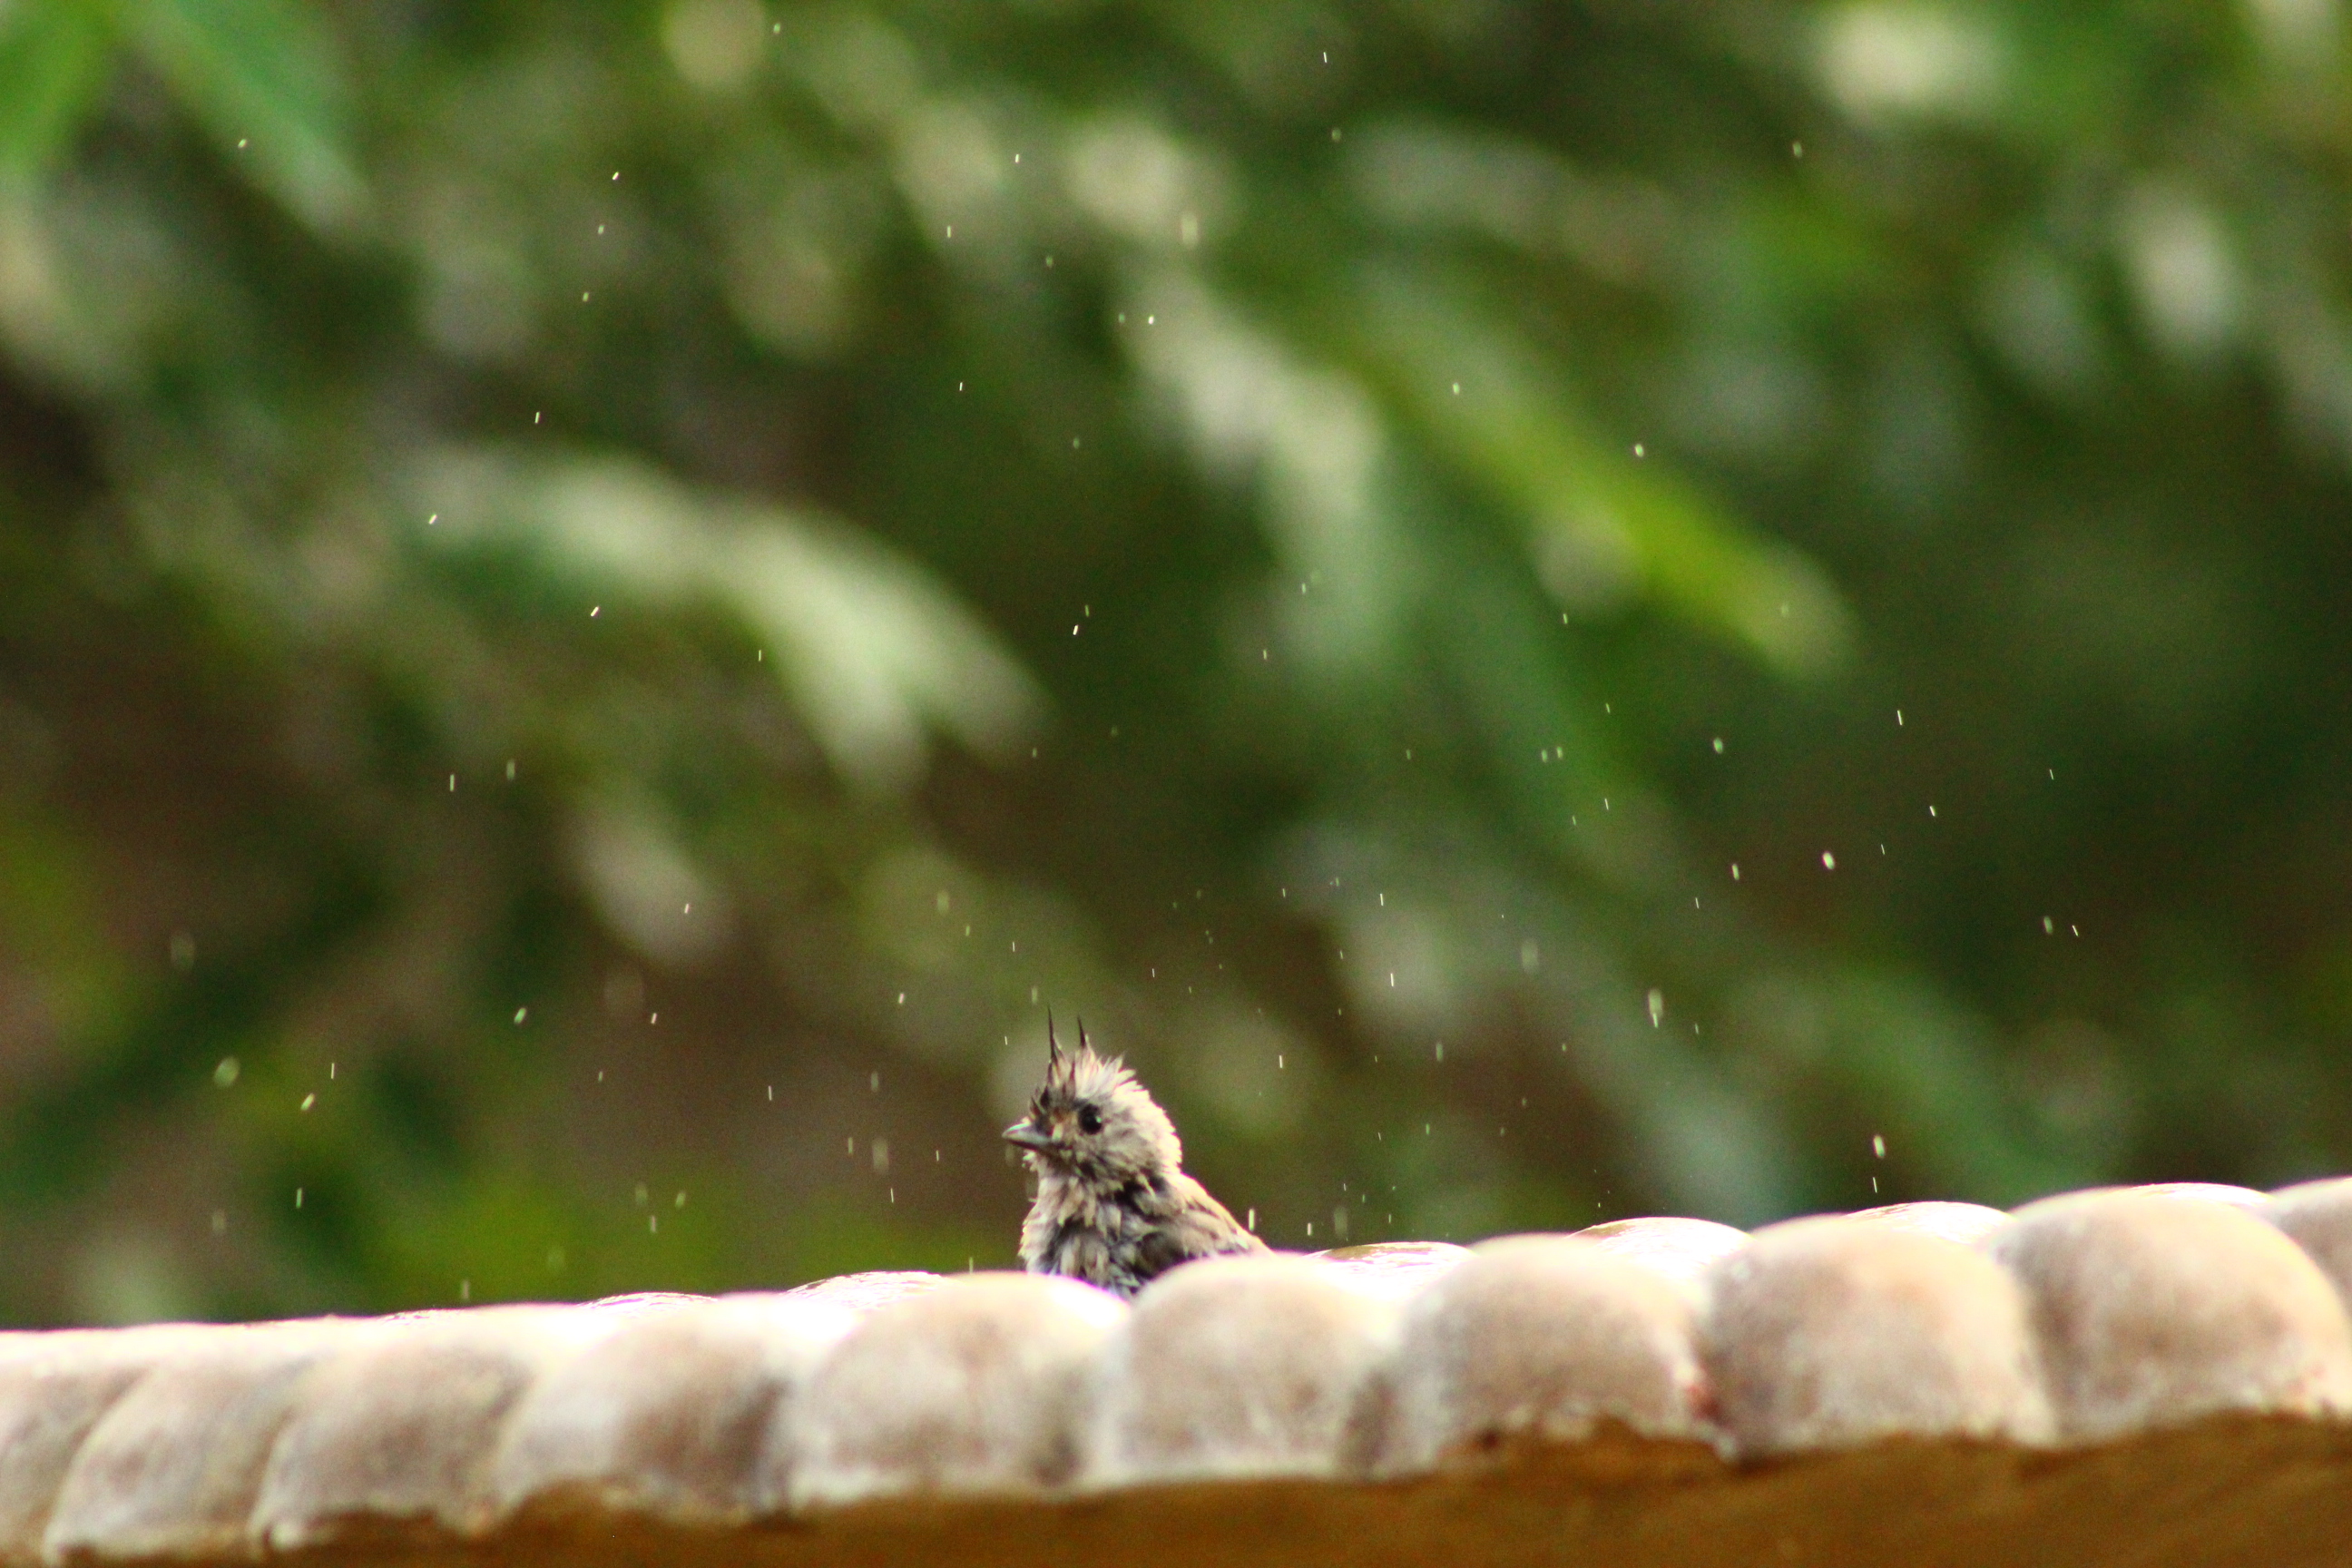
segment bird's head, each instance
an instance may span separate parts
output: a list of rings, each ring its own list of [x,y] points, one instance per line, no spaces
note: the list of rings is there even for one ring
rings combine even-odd
[[[1004,1131],[1004,1139],[1022,1149],[1032,1170],[1116,1184],[1175,1171],[1181,1166],[1181,1146],[1170,1119],[1118,1058],[1100,1058],[1087,1043],[1082,1023],[1076,1052],[1062,1051],[1048,1018],[1049,1057],[1045,1077],[1033,1096],[1027,1117]]]

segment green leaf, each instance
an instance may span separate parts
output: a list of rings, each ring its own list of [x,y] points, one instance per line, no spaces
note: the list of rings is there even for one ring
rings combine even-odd
[[[1388,389],[1437,451],[1526,518],[1537,568],[1547,588],[1570,609],[1598,609],[1632,595],[1645,595],[1701,627],[1737,640],[1787,674],[1819,673],[1843,659],[1851,642],[1850,615],[1828,577],[1795,548],[1754,534],[1668,468],[1598,432],[1534,354],[1510,339],[1500,326],[1426,277],[1381,274],[1363,293],[1362,333]]]
[[[36,176],[58,155],[91,107],[106,79],[114,37],[103,9],[84,0],[18,0],[12,5],[0,6],[0,177],[21,182]]]
[[[903,789],[920,773],[929,731],[945,731],[982,756],[1008,760],[1043,722],[1045,694],[990,627],[922,566],[849,526],[814,513],[786,510],[750,498],[714,496],[678,484],[646,465],[620,457],[530,464],[487,451],[455,450],[422,466],[419,492],[430,498],[439,547],[524,542],[610,604],[626,598],[661,606],[698,602],[725,605],[761,641],[771,665],[824,750],[846,778],[877,792]]]
[[[352,221],[364,204],[366,192],[349,148],[350,95],[332,39],[313,11],[290,0],[128,0],[121,17],[139,51],[231,159],[253,179],[315,226],[333,228]]]

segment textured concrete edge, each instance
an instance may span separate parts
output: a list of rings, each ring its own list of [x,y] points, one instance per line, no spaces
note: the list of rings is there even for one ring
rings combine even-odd
[[[2316,1568],[2352,1554],[2352,1425],[2235,1415],[2063,1452],[2001,1442],[1899,1438],[1832,1453],[1738,1465],[1704,1444],[1640,1437],[1608,1423],[1581,1443],[1516,1440],[1431,1474],[1396,1481],[1229,1480],[1142,1486],[1087,1497],[881,1499],[743,1525],[674,1524],[598,1508],[584,1496],[482,1536],[460,1537],[428,1523],[370,1531],[279,1555],[289,1564],[368,1564],[371,1568],[715,1567],[840,1568],[925,1562],[1022,1568],[1042,1562],[1139,1568],[1196,1563],[1576,1563],[1581,1568],[1736,1568],[1786,1561],[1833,1568],[1933,1562],[1991,1568],[2129,1563],[2138,1568]],[[188,1568],[231,1568],[257,1561],[250,1550],[111,1560]]]
[[[1910,1484],[1937,1496],[2001,1454],[2062,1458],[2251,1419],[2306,1436],[2327,1466],[2352,1408],[2352,1326],[2342,1298],[2352,1246],[2352,1179],[2263,1194],[2203,1186],[2067,1194],[2006,1215],[1965,1205],[1918,1205],[1739,1231],[1676,1218],[1617,1222],[1588,1233],[1211,1261],[1176,1271],[1129,1304],[1074,1282],[1013,1275],[849,1277],[788,1293],[473,1309],[373,1320],[0,1335],[0,1563],[199,1562],[438,1552],[494,1555],[550,1528],[599,1539],[649,1530],[674,1552],[694,1541],[834,1541],[835,1520],[1005,1506],[1045,1531],[1136,1506],[1177,1510],[1198,1485],[1241,1509],[1288,1487],[1374,1520],[1402,1494],[1366,1486],[1544,1468],[1597,1509],[1613,1493],[1595,1479],[1615,1463],[1670,1516],[1695,1494],[1656,1489],[1668,1457],[1680,1488],[1709,1475],[1735,1500],[1782,1464],[1938,1448],[1952,1458]],[[2163,1498],[2201,1497],[2198,1518],[2230,1518],[2238,1502],[2187,1472]],[[2245,1494],[2269,1497],[2303,1470],[2243,1476]]]

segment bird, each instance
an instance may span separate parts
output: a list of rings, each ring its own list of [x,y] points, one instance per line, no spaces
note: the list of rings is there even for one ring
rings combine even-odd
[[[1021,1229],[1020,1258],[1027,1272],[1075,1278],[1129,1299],[1159,1275],[1184,1262],[1214,1255],[1265,1252],[1267,1247],[1181,1168],[1181,1145],[1171,1119],[1120,1059],[1096,1054],[1080,1022],[1078,1050],[1066,1054],[1059,1047],[1048,1015],[1048,1066],[1025,1118],[1003,1132],[1038,1179],[1037,1193]]]

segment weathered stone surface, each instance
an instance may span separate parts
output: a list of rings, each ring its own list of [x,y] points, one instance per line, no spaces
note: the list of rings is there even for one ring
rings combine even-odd
[[[1385,1242],[1341,1248],[1311,1255],[1312,1260],[1325,1266],[1338,1281],[1352,1289],[1389,1300],[1401,1300],[1414,1294],[1470,1257],[1470,1249],[1443,1242]]]
[[[762,1496],[804,1508],[908,1494],[941,1496],[1031,1494],[1066,1480],[1075,1467],[1087,1378],[1103,1342],[1128,1312],[1118,1299],[1072,1280],[1024,1274],[987,1273],[961,1277],[872,1312],[822,1360],[801,1398],[777,1413],[762,1463]]]
[[[2281,1190],[2255,1211],[2299,1245],[2336,1286],[2339,1298],[2352,1304],[2352,1178],[2334,1178],[2298,1184]]]
[[[925,1271],[877,1270],[818,1279],[785,1293],[795,1298],[822,1300],[861,1315],[937,1289],[946,1282],[945,1277]]]
[[[2233,1203],[2185,1201],[2176,1194],[2113,1190],[2056,1198],[2028,1205],[1986,1245],[2024,1284],[2063,1437],[2091,1443],[2224,1411],[2337,1417],[2352,1409],[2352,1331],[2342,1302],[2316,1263],[2277,1229]]]
[[[1979,1251],[1941,1238],[1895,1227],[1824,1217],[1768,1227],[1713,1271],[1702,1339],[1722,1424],[1743,1458],[1857,1446],[1895,1436],[2044,1443],[2053,1435],[2051,1413],[2038,1377],[2025,1303],[2014,1282]]]
[[[492,1468],[495,1508],[502,1517],[528,1509],[554,1513],[595,1509],[696,1524],[738,1523],[760,1510],[759,1471],[770,1428],[782,1404],[797,1396],[821,1359],[857,1322],[857,1313],[824,1295],[745,1295],[694,1303],[628,1322],[553,1368],[522,1397],[508,1425]]]
[[[2005,1215],[1968,1204],[1909,1204],[1742,1232],[1696,1220],[1636,1219],[1563,1236],[1211,1260],[1173,1271],[1129,1306],[1074,1282],[1018,1276],[864,1275],[772,1296],[633,1296],[582,1306],[437,1311],[363,1321],[0,1334],[0,1565],[169,1563],[214,1568],[291,1552],[316,1564],[866,1564],[926,1558],[1006,1563],[1349,1561],[1735,1564],[1773,1562],[2260,1565],[2352,1562],[2352,1180],[2255,1194],[2199,1184],[2076,1194]]]
[[[1851,1222],[1868,1224],[1973,1246],[2010,1221],[2005,1212],[1975,1204],[1938,1201],[1923,1201],[1887,1205],[1856,1212],[1842,1216]]]
[[[1571,1442],[1589,1437],[1601,1421],[1612,1421],[1644,1437],[1690,1438],[1703,1435],[1707,1399],[1687,1294],[1657,1272],[1572,1237],[1525,1237],[1488,1242],[1406,1304],[1395,1347],[1360,1395],[1350,1420],[1348,1468],[1381,1477],[1408,1475],[1493,1453],[1517,1440]]]
[[[1393,1343],[1397,1310],[1391,1301],[1337,1284],[1323,1266],[1295,1257],[1260,1255],[1207,1259],[1171,1271],[1148,1287],[1101,1356],[1085,1480],[1095,1487],[1212,1478],[1330,1476],[1339,1469],[1343,1430],[1360,1386]]]
[[[2134,1192],[2145,1196],[2213,1203],[2252,1210],[2260,1210],[2268,1201],[2267,1195],[2253,1189],[2226,1184],[2182,1182],[2158,1184],[2113,1190]]]
[[[1720,1258],[1748,1245],[1748,1235],[1734,1227],[1701,1219],[1654,1216],[1610,1221],[1573,1233],[1609,1252],[1685,1283],[1696,1285]]]
[[[151,1369],[215,1337],[221,1331],[202,1325],[161,1325],[118,1331],[76,1331],[14,1336],[0,1350],[0,1563],[39,1563],[54,1500],[84,1440],[116,1401]]]
[[[61,1483],[45,1534],[45,1556],[51,1562],[92,1558],[194,1557],[239,1548],[270,1447],[291,1407],[293,1389],[322,1354],[375,1330],[365,1322],[322,1321],[223,1328],[187,1344],[150,1370],[112,1405],[88,1435]]]
[[[257,1542],[281,1552],[346,1538],[407,1533],[462,1533],[485,1526],[493,1508],[489,1463],[513,1405],[544,1370],[640,1314],[628,1309],[512,1307],[420,1314],[384,1321],[382,1331],[320,1361],[297,1385],[294,1408],[272,1447],[249,1526]]]

